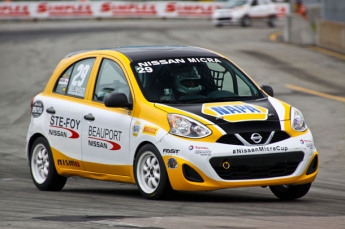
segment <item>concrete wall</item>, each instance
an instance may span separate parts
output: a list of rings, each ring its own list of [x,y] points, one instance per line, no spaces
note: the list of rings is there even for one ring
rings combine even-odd
[[[287,15],[286,22],[284,33],[284,41],[287,42],[295,44],[308,45],[313,45],[316,43],[315,36],[315,32],[314,32],[312,27],[308,20],[304,19],[301,15],[292,13],[294,14]]]
[[[319,22],[318,20],[317,31],[317,45],[321,47],[336,51],[336,52],[340,52],[345,54],[345,23],[336,22],[334,21],[330,21],[320,20]]]

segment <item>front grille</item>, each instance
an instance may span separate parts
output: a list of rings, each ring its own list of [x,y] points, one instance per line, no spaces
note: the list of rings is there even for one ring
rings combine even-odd
[[[223,157],[215,157],[210,159],[210,163],[213,168],[220,178],[227,180],[237,180],[256,179],[260,179],[278,177],[287,176],[293,174],[297,167],[304,157],[304,152],[299,152],[278,153],[274,154],[256,155],[233,156]],[[223,162],[228,162],[231,166],[227,169],[223,168]]]
[[[222,136],[215,142],[220,143],[234,145],[245,145],[233,134],[227,134]],[[275,143],[290,138],[290,137],[286,132],[282,131],[275,131],[273,136],[271,140],[268,144]],[[249,132],[247,133],[239,133],[240,136],[246,140],[249,144],[255,145],[258,143],[256,143],[251,140],[251,136],[254,132]],[[272,132],[255,132],[256,133],[260,134],[262,136],[262,140],[257,144],[262,144],[266,143],[269,137]]]

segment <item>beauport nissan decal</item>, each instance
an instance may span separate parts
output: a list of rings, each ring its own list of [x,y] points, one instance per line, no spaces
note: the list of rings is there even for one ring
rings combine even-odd
[[[121,146],[117,143],[113,141],[121,142],[120,141],[122,131],[113,130],[113,129],[104,128],[93,126],[89,126],[88,133],[88,139],[89,137],[88,144],[90,146],[100,148],[111,150],[117,150],[121,149]]]
[[[59,116],[56,116],[52,115],[50,120],[50,124],[49,135],[60,137],[76,139],[77,138],[79,138],[79,133],[77,132],[79,129],[80,120],[78,120],[71,118],[67,118]]]

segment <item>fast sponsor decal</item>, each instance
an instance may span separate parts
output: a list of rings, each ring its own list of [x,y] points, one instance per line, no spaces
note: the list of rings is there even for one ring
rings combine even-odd
[[[150,3],[136,3],[116,2],[104,2],[101,6],[101,10],[100,8],[101,13],[104,13],[111,12],[113,16],[123,16],[130,15],[128,16],[139,15],[143,16],[148,15],[155,15],[157,14],[156,5],[158,4]]]
[[[32,106],[31,113],[33,118],[37,118],[38,117],[43,113],[44,107],[43,102],[39,100],[38,100],[34,102]]]
[[[151,135],[156,136],[158,128],[153,127],[149,126],[147,126],[145,125],[142,132],[143,134],[147,134]]]
[[[88,144],[90,146],[100,148],[111,150],[117,150],[121,149],[121,147],[117,142],[121,142],[121,135],[122,131],[115,130],[111,129],[93,126],[89,126],[88,133],[88,139],[89,137]]]
[[[231,122],[238,122],[250,120],[267,120],[268,114],[268,109],[263,107],[251,104],[240,102],[224,102],[226,103],[221,103],[203,104],[202,113],[213,116],[218,118],[220,117],[224,120]]]
[[[63,166],[79,167],[80,167],[80,165],[78,161],[68,160],[58,159],[57,162],[58,165]]]
[[[176,149],[163,149],[163,154],[172,154],[177,155],[178,154],[180,150]]]
[[[53,2],[47,3],[48,2],[44,2],[37,5],[37,11],[36,9],[37,14],[46,14],[46,13],[50,16],[92,16],[93,14],[91,4],[83,2],[81,3],[75,2],[67,3],[69,2],[59,3]]]
[[[281,152],[285,152],[289,150],[289,148],[285,146],[272,146],[268,147],[262,146],[260,147],[254,147],[242,149],[241,148],[233,150],[233,154],[240,154],[253,153],[268,152],[272,151]]]
[[[28,4],[16,3],[12,3],[10,4],[0,5],[0,17],[30,17],[29,6]]]
[[[133,134],[133,136],[138,136],[138,134],[140,130],[140,122],[138,121],[136,121],[133,126],[132,128]]]
[[[170,168],[174,169],[178,167],[178,163],[177,163],[176,159],[172,158],[169,158],[167,163],[168,167],[169,168]]]
[[[58,116],[56,116],[52,115],[50,121],[49,135],[60,137],[70,138],[75,139],[79,138],[79,134],[77,131],[79,130],[80,120]]]

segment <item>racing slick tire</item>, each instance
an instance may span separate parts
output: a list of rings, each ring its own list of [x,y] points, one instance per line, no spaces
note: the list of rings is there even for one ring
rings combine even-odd
[[[50,146],[46,139],[42,137],[38,137],[34,142],[30,150],[30,168],[31,176],[35,185],[39,190],[46,191],[60,191],[64,186],[66,182],[67,178],[58,174],[55,167]]]
[[[251,20],[249,16],[247,15],[245,15],[241,20],[241,26],[243,27],[247,27],[251,26]]]
[[[267,21],[268,26],[274,28],[272,27],[276,27],[276,20],[277,20],[276,16],[271,15],[271,16],[268,17],[268,23]]]
[[[311,183],[306,183],[308,184],[296,185],[284,185],[270,186],[270,189],[275,196],[282,200],[292,200],[300,198],[306,195],[308,192],[311,186]]]
[[[173,193],[173,191],[169,180],[164,162],[159,152],[156,147],[150,144],[147,144],[140,148],[137,155],[135,159],[134,168],[134,174],[136,183],[140,192],[145,198],[157,200],[158,199],[166,199],[170,197]]]

